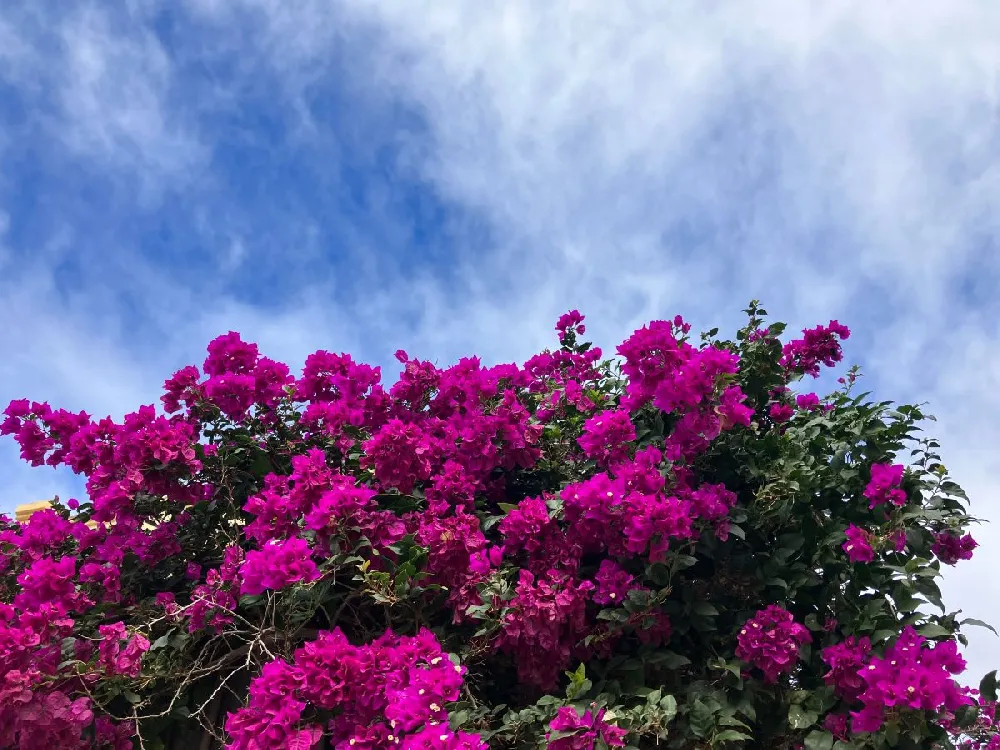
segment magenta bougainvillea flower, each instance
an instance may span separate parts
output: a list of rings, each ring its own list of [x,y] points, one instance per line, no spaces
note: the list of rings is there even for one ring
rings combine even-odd
[[[846,540],[842,546],[848,557],[853,562],[861,562],[866,563],[874,560],[875,554],[874,550],[871,544],[871,535],[867,531],[852,524],[845,532]]]
[[[905,505],[907,499],[905,493],[900,487],[905,468],[901,465],[883,464],[872,464],[871,469],[871,477],[863,495],[870,500],[870,509],[886,503],[900,507]]]
[[[471,356],[444,368],[397,350],[398,377],[386,383],[381,370],[342,353],[313,352],[298,375],[232,330],[209,343],[205,362],[180,368],[164,384],[159,408],[143,405],[117,421],[18,398],[0,416],[0,434],[14,438],[25,462],[79,474],[86,493],[18,522],[0,516],[0,749],[130,750],[168,731],[215,725],[230,750],[498,748],[696,747],[716,740],[786,747],[891,741],[887,733],[905,725],[916,743],[973,733],[966,748],[996,748],[994,683],[984,680],[981,695],[960,684],[959,626],[953,619],[903,612],[901,569],[927,585],[940,566],[969,559],[976,547],[952,483],[927,451],[910,467],[870,459],[903,454],[921,418],[915,406],[891,410],[849,395],[854,370],[832,394],[795,393],[795,382],[841,362],[849,329],[833,320],[786,342],[754,304],[747,324],[732,341],[694,337],[682,317],[649,322],[625,338],[610,360],[584,340],[585,318],[575,309],[558,318],[558,345],[516,364],[489,365]]]
[[[792,671],[796,665],[800,648],[811,640],[810,632],[802,625],[796,622],[790,612],[777,605],[771,605],[756,614],[743,625],[737,637],[736,656],[762,671],[767,682],[776,682],[780,675]]]

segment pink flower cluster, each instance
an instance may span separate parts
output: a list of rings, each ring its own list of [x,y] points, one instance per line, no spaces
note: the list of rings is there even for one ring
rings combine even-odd
[[[770,405],[768,412],[769,417],[776,423],[783,423],[789,421],[794,414],[794,409],[792,405],[786,403],[776,402]]]
[[[895,643],[886,649],[884,655],[871,657],[857,673],[865,685],[856,699],[863,705],[860,710],[852,711],[851,727],[853,732],[875,732],[882,726],[886,710],[896,708],[932,712],[943,710],[952,712],[973,702],[966,689],[960,687],[952,676],[965,671],[965,660],[958,654],[957,643],[951,640],[939,642],[932,646],[911,627],[907,626]]]
[[[508,613],[504,618],[502,631],[496,643],[498,649],[514,653],[520,679],[526,683],[536,685],[546,690],[555,689],[562,671],[569,661],[573,646],[587,634],[586,605],[594,585],[589,581],[574,581],[571,576],[552,571],[545,578],[537,579],[529,570],[521,569],[516,593]]]
[[[666,490],[666,481],[659,471],[662,454],[656,447],[646,447],[630,459],[617,463],[613,470],[567,486],[561,494],[563,507],[561,523],[550,511],[544,498],[526,498],[507,514],[498,526],[505,543],[497,554],[522,565],[514,599],[509,603],[496,644],[499,649],[513,654],[522,681],[550,689],[571,660],[576,642],[600,629],[587,618],[587,601],[609,606],[623,605],[630,591],[645,590],[612,556],[624,560],[637,557],[654,561],[663,559],[673,542],[694,539],[706,525],[722,537],[727,529],[724,520],[736,501],[736,495],[720,484],[688,485],[689,477],[679,470],[671,495]],[[670,638],[670,620],[659,611],[639,611],[627,624],[642,642],[664,642]],[[600,565],[593,581],[578,578],[582,556],[595,553],[610,555]]]
[[[690,344],[683,319],[650,322],[620,345],[625,394],[606,384],[599,349],[575,345],[584,317],[574,310],[557,322],[562,349],[537,354],[524,364],[487,367],[470,357],[445,370],[397,352],[403,371],[392,388],[382,387],[380,370],[322,350],[309,356],[300,378],[233,332],[211,341],[203,368],[184,367],[164,384],[164,417],[147,405],[117,423],[25,401],[9,404],[0,431],[15,437],[30,464],[65,465],[86,478],[89,503],[39,513],[24,525],[0,523],[0,573],[18,585],[0,611],[0,746],[46,747],[126,747],[132,726],[111,721],[88,696],[80,680],[141,680],[149,641],[127,616],[154,610],[158,620],[208,638],[243,628],[240,598],[325,581],[348,587],[357,570],[333,570],[347,555],[366,557],[367,570],[390,577],[406,543],[419,544],[422,568],[407,580],[443,592],[444,617],[466,628],[486,610],[496,629],[485,646],[510,658],[524,687],[552,690],[573,660],[668,642],[674,633],[665,605],[637,605],[652,593],[642,584],[646,568],[706,538],[728,539],[736,493],[702,473],[697,461],[723,433],[750,425],[754,412],[739,384],[740,357],[722,346]],[[483,748],[480,737],[449,730],[447,705],[457,699],[464,671],[452,663],[429,630],[408,639],[389,632],[369,644],[354,645],[336,628],[265,666],[251,686],[249,702],[227,721],[233,748],[308,747],[329,736],[336,748]],[[738,636],[737,654],[772,682],[793,670],[808,633],[787,611],[773,604],[749,620]],[[839,361],[847,329],[832,321],[784,347],[782,381]],[[597,710],[581,714],[568,706],[550,724],[552,747],[622,746],[625,734]],[[902,466],[875,465],[865,495],[873,504],[903,505]],[[845,701],[875,690],[857,675],[850,646],[831,654],[831,680]],[[570,480],[507,500],[514,481],[554,460],[568,463]],[[944,563],[968,558],[976,542],[944,531],[935,540],[935,553]],[[670,429],[653,445],[638,448],[636,426],[658,409]],[[869,533],[852,525],[843,548],[852,561],[874,558]],[[774,423],[792,417],[789,392],[783,386],[768,410]],[[794,399],[803,413],[823,408],[814,393]],[[550,431],[564,435],[558,450],[546,455]],[[93,616],[94,605],[107,605],[112,623]],[[166,582],[159,591],[137,586],[135,580]],[[244,489],[234,492],[230,483],[235,465]],[[229,525],[204,533],[205,518]]]
[[[21,748],[55,747],[79,750],[94,748],[124,748],[110,723],[103,716],[96,719],[95,740],[86,739],[86,731],[95,725],[95,715],[90,697],[77,695],[73,685],[59,677],[62,639],[71,637],[74,621],[63,612],[68,598],[64,598],[20,612],[15,607],[0,603],[0,747]],[[101,645],[100,662],[111,672],[117,674],[133,674],[138,670],[142,653],[148,648],[148,641],[136,634],[122,650],[118,635],[124,631],[113,625]],[[77,658],[93,659],[92,650],[77,640]]]
[[[826,647],[820,655],[830,669],[824,676],[824,681],[834,689],[838,697],[849,703],[854,702],[865,690],[865,682],[861,675],[871,652],[871,643],[868,637],[857,638],[850,636],[845,641]]]
[[[794,416],[796,407],[801,412],[807,413],[819,410],[829,411],[834,408],[832,404],[822,404],[815,393],[796,394],[794,401],[794,406],[788,402],[791,392],[788,388],[783,386],[773,390],[770,395],[773,400],[768,409],[768,415],[772,421],[778,424],[787,422]]]
[[[559,709],[556,715],[549,724],[550,731],[547,737],[547,747],[556,750],[593,750],[599,738],[606,747],[625,747],[626,731],[604,720],[606,711],[602,709],[595,712],[588,710],[581,716],[577,710],[571,706],[564,706]]]
[[[586,455],[605,467],[628,458],[631,443],[636,439],[636,432],[629,413],[623,409],[613,411],[599,412],[584,424],[583,433],[578,442]]]
[[[875,732],[883,726],[886,710],[897,709],[932,712],[944,711],[946,715],[973,702],[968,690],[959,686],[953,676],[965,670],[965,662],[958,654],[956,641],[948,640],[932,645],[908,625],[897,640],[880,656],[874,654],[869,639],[849,637],[843,642],[829,646],[822,651],[822,659],[830,668],[824,678],[848,707],[860,704],[860,709],[850,711],[850,730],[856,733]],[[837,714],[827,717],[827,728],[844,740],[847,734],[847,715]]]
[[[739,356],[727,350],[710,346],[698,348],[676,337],[676,331],[683,321],[655,321],[635,332],[617,348],[624,361],[622,370],[628,378],[627,395],[622,404],[633,412],[651,401],[656,408],[668,413],[677,413],[679,419],[666,443],[666,457],[671,461],[700,454],[722,431],[738,425],[749,426],[754,410],[744,405],[745,394],[732,380],[738,370]]]
[[[586,331],[586,327],[583,323],[585,317],[577,310],[572,310],[559,317],[556,326],[560,342],[565,342],[570,335],[583,335]]]
[[[935,535],[932,551],[942,562],[948,565],[955,565],[958,561],[971,559],[978,544],[969,533],[961,536],[950,531],[944,531]]]
[[[769,605],[746,622],[738,634],[736,654],[742,660],[760,669],[766,682],[775,683],[781,674],[790,672],[795,667],[801,646],[811,641],[811,636],[805,627],[795,621],[792,614],[778,605]]]
[[[258,595],[267,590],[279,590],[294,582],[310,582],[318,577],[317,567],[311,558],[311,551],[307,541],[298,537],[294,537],[283,541],[270,540],[259,550],[250,551],[240,569],[241,582],[241,593],[245,595]]]
[[[782,366],[791,371],[818,377],[821,364],[830,367],[841,361],[843,355],[839,340],[847,340],[850,335],[850,330],[833,319],[828,326],[818,326],[812,329],[802,330],[803,338],[791,341],[784,346],[782,352]]]
[[[871,536],[869,532],[853,524],[848,527],[845,533],[847,540],[842,546],[848,557],[851,562],[861,562],[866,563],[874,560],[875,554],[874,550],[871,544]]]
[[[713,484],[690,486],[683,472],[675,472],[677,483],[669,491],[658,469],[661,455],[657,448],[649,447],[639,452],[633,460],[619,464],[613,474],[598,474],[587,480],[567,486],[561,494],[564,504],[563,514],[570,540],[586,551],[605,551],[618,557],[645,556],[651,561],[662,560],[673,541],[695,538],[703,525],[716,525],[722,534],[725,528],[723,521],[736,501],[736,496],[723,485]]]
[[[207,379],[199,383],[199,371],[193,366],[186,367],[176,373],[165,385],[166,395],[161,398],[165,409],[169,413],[179,411],[182,404],[192,408],[201,401],[215,405],[226,417],[241,422],[253,407],[273,408],[284,394],[284,389],[294,381],[287,366],[259,355],[257,345],[243,341],[238,333],[231,331],[209,343],[208,356],[203,365]]]
[[[592,597],[595,602],[602,605],[613,605],[622,603],[630,590],[638,588],[635,577],[613,560],[605,559],[601,563],[595,577],[597,588]]]
[[[939,722],[952,736],[964,738],[955,743],[958,750],[1000,750],[1000,736],[997,732],[998,727],[996,714],[997,708],[997,703],[974,696],[979,691],[971,690],[978,708],[977,720],[972,727],[957,727],[954,714],[946,713]]]
[[[871,469],[871,476],[863,495],[869,500],[869,507],[873,509],[882,504],[889,503],[898,507],[905,505],[907,501],[906,493],[900,487],[905,467],[901,465],[883,464],[872,464]]]
[[[397,746],[405,750],[429,749],[478,750],[488,747],[475,735],[450,731],[446,706],[458,698],[466,668],[453,663],[430,631],[422,630],[414,637],[401,637],[389,631],[370,644],[353,646],[339,629],[323,633],[297,650],[291,662],[278,660],[268,663],[251,685],[249,705],[230,715],[225,728],[232,738],[230,750],[280,750],[291,747],[312,748],[326,732],[337,750],[357,748],[372,750]],[[323,721],[320,714],[335,716]]]
[[[849,739],[849,724],[850,718],[847,714],[837,713],[831,713],[824,716],[823,728],[830,732],[836,740],[847,742]]]
[[[210,569],[205,576],[205,582],[194,586],[191,591],[191,602],[186,609],[185,614],[189,621],[188,630],[193,633],[206,628],[220,629],[233,622],[236,605],[236,595],[240,592],[237,576],[244,558],[243,550],[234,544],[225,549],[222,565],[217,569]],[[157,596],[157,601],[166,611],[169,616],[178,611],[173,594],[166,592]]]
[[[136,633],[129,637],[124,623],[119,622],[99,626],[98,630],[102,640],[98,647],[98,663],[108,675],[123,675],[129,677],[138,677],[141,671],[141,662],[142,656],[150,647],[150,641],[140,633]]]
[[[813,411],[821,408],[819,397],[814,393],[808,393],[804,394],[798,394],[796,397],[796,404],[799,409],[805,411]]]

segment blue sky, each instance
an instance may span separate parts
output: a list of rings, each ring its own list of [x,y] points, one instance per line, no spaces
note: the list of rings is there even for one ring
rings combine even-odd
[[[752,296],[797,328],[837,318],[853,327],[847,358],[865,365],[867,383],[885,397],[931,402],[948,465],[972,493],[976,515],[999,520],[1000,250],[999,5],[988,0],[885,2],[616,3],[450,2],[132,0],[121,4],[8,2],[0,19],[0,360],[0,399],[26,397],[115,417],[155,398],[162,380],[183,364],[201,362],[207,341],[232,328],[259,342],[266,353],[297,364],[316,348],[348,352],[393,371],[396,348],[445,364],[473,351],[494,362],[519,359],[552,342],[552,324],[565,309],[580,307],[597,342],[609,349],[645,321],[681,313],[701,327],[732,326]],[[1000,530],[984,528],[980,555],[945,580],[951,604],[1000,623],[1000,590],[991,572],[1000,559]],[[71,476],[19,465],[13,443],[0,443],[0,508],[79,488]],[[1000,666],[1000,641],[977,633],[970,654],[976,670]]]

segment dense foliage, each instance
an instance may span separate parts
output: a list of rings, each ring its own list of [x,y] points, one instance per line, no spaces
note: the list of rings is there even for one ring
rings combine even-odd
[[[843,373],[838,390],[824,397],[793,387],[840,363],[848,329],[834,321],[786,342],[755,302],[734,341],[709,332],[696,341],[682,319],[653,322],[629,336],[611,360],[582,340],[584,319],[575,310],[558,320],[559,347],[518,364],[485,367],[474,357],[443,370],[398,351],[403,373],[383,387],[380,370],[322,350],[308,357],[300,378],[232,332],[211,342],[202,370],[188,366],[166,381],[162,412],[145,405],[118,423],[22,400],[10,403],[1,427],[33,465],[65,466],[87,478],[87,500],[58,503],[22,524],[0,521],[0,748],[157,748],[175,727],[202,724],[233,748],[423,748],[766,747],[771,748],[1000,747],[992,732],[995,672],[974,691],[962,686],[964,627],[983,624],[946,611],[937,584],[941,569],[973,555],[965,497],[920,432],[922,411],[855,395],[857,370]]]

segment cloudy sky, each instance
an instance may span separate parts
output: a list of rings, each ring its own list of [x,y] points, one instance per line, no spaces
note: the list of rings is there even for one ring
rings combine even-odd
[[[975,515],[1000,521],[1000,301],[1000,127],[1000,4],[987,0],[677,2],[344,2],[200,0],[46,3],[9,1],[0,17],[0,401],[25,396],[101,416],[155,401],[163,379],[183,364],[201,362],[206,341],[233,328],[296,366],[313,350],[347,351],[391,370],[397,347],[444,364],[471,352],[497,362],[521,358],[552,342],[553,320],[572,306],[585,312],[595,340],[609,350],[643,322],[680,313],[700,327],[732,326],[751,297],[797,328],[837,318],[853,328],[847,359],[865,366],[866,384],[884,398],[930,402],[948,466],[970,491]],[[1000,623],[1000,524],[977,531],[984,548],[945,580],[949,605]],[[0,443],[0,508],[79,489],[72,476],[19,466],[13,442]],[[969,654],[976,672],[1000,666],[1000,639],[976,632]]]

